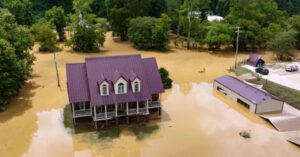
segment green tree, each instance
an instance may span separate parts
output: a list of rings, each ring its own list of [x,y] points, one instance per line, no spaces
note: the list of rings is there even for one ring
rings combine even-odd
[[[292,29],[296,30],[297,32],[296,36],[297,42],[296,46],[299,47],[300,47],[300,15],[295,15],[291,17],[290,17],[288,21],[289,28]]]
[[[166,0],[167,10],[167,15],[170,17],[171,21],[171,28],[173,31],[177,31],[177,29],[179,22],[179,10],[182,3],[181,4],[181,0]]]
[[[139,17],[131,20],[130,23],[128,32],[129,40],[133,42],[135,47],[139,49],[147,49],[154,48],[160,50],[166,50],[168,42],[168,37],[167,33],[168,29],[168,23],[165,22],[169,20],[162,20],[161,18],[147,17]]]
[[[34,35],[35,39],[35,40],[40,42],[40,46],[39,50],[42,51],[52,52],[57,50],[58,49],[56,45],[57,43],[56,37],[57,35],[51,27],[51,24],[50,24],[46,22],[41,22],[37,23],[32,26],[32,31]]]
[[[225,23],[215,22],[211,24],[205,29],[207,29],[207,33],[205,39],[204,38],[204,43],[208,44],[210,49],[219,49],[220,46],[225,44],[229,44],[232,42],[233,38],[233,29],[230,24]]]
[[[101,28],[96,25],[97,19],[95,15],[91,13],[90,14],[91,10],[90,4],[94,1],[90,0],[85,1],[81,0],[74,0],[73,6],[74,6],[75,13],[72,18],[72,31],[73,33],[70,40],[68,41],[68,45],[72,46],[73,50],[78,51],[88,52],[97,51],[99,50],[101,46],[103,46],[105,39],[105,33],[104,29]]]
[[[16,20],[18,24],[25,25],[31,25],[33,21],[32,14],[33,9],[32,8],[32,4],[30,0],[4,0],[3,5],[3,7],[9,9],[10,12],[14,15]]]
[[[26,63],[19,59],[18,58],[15,54],[15,50],[11,44],[7,41],[3,39],[0,39],[0,92],[0,110],[4,110],[5,109],[5,105],[9,102],[9,100],[14,94],[18,92],[27,76],[27,70]]]
[[[162,68],[159,69],[159,70],[161,77],[164,88],[164,89],[168,89],[172,88],[172,84],[173,80],[170,78],[169,77],[169,73],[166,69],[162,67]]]
[[[55,26],[57,32],[59,37],[59,41],[63,41],[67,38],[65,38],[65,33],[64,29],[66,26],[66,19],[64,11],[62,7],[57,7],[55,6],[53,7],[45,13],[45,16],[48,21],[53,25]]]
[[[275,37],[275,38],[270,39],[267,44],[269,49],[273,51],[279,60],[290,60],[293,55],[293,51],[295,48],[296,41],[295,37],[297,33],[295,30],[288,30],[290,31],[286,31],[278,33]]]
[[[34,43],[34,40],[31,34],[29,29],[25,26],[19,26],[15,20],[14,15],[9,12],[9,10],[5,9],[0,9],[0,24],[1,22],[0,29],[0,36],[1,38],[6,40],[14,47],[15,51],[15,53],[19,59],[24,61],[26,64],[28,70],[30,71],[32,66],[35,59],[35,57],[28,51],[33,47]]]
[[[253,48],[258,47],[266,42],[266,36],[262,30],[267,27],[273,23],[282,25],[285,18],[283,12],[279,10],[277,4],[272,0],[263,0],[265,1],[257,0],[232,0],[231,3],[230,11],[226,18],[231,25],[236,26],[241,26],[242,32],[240,38],[240,48],[244,49],[248,46],[253,49]]]

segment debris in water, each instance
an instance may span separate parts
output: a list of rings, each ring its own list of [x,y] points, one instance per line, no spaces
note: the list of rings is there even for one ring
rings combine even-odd
[[[246,131],[244,130],[242,131],[238,134],[242,137],[246,139],[251,138],[250,131]]]

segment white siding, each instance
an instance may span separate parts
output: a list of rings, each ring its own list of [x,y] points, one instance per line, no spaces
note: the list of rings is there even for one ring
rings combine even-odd
[[[283,106],[283,102],[278,100],[272,99],[268,99],[270,100],[265,101],[260,104],[257,105],[257,108],[256,113],[262,113],[271,112],[275,112],[282,111]]]
[[[249,110],[254,113],[255,113],[256,104],[253,103],[241,96],[234,92],[222,85],[215,81],[214,80],[213,88],[216,90],[218,90],[218,87],[222,88],[226,93],[228,97],[237,102],[238,98],[239,99],[248,104],[249,106]]]

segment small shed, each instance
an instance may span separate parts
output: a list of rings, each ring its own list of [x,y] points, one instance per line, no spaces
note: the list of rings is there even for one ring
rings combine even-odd
[[[251,112],[256,113],[281,112],[283,108],[284,102],[280,100],[276,97],[268,93],[249,84],[234,77],[226,75],[223,76],[216,79],[215,78],[213,85],[214,89],[222,93],[237,102],[249,109]]]
[[[256,53],[252,53],[249,55],[249,59],[248,57],[246,64],[249,65],[256,67],[260,67],[264,65],[265,63],[266,62],[262,59],[262,55],[254,54]]]

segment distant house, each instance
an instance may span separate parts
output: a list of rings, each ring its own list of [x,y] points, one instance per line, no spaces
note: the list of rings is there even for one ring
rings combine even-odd
[[[237,102],[249,109],[251,112],[256,113],[279,112],[282,111],[284,103],[284,102],[280,100],[276,97],[262,90],[255,87],[236,78],[231,76],[225,75],[214,80],[214,84],[213,85],[214,89],[222,93]]]
[[[125,56],[97,57],[86,58],[84,63],[75,63],[66,65],[67,75],[67,85],[69,101],[72,108],[73,118],[74,125],[76,122],[76,118],[92,117],[96,128],[98,122],[104,122],[107,126],[108,120],[113,120],[118,124],[120,119],[124,119],[128,122],[131,117],[147,116],[153,110],[158,110],[160,115],[161,110],[160,95],[164,90],[157,64],[155,58],[143,58],[139,55],[129,55]]]
[[[207,20],[210,22],[219,22],[224,20],[224,18],[220,16],[216,15],[207,15]]]
[[[249,57],[246,62],[246,64],[256,67],[259,67],[264,65],[265,63],[266,62],[262,59],[262,55],[254,54],[256,53],[251,53],[249,56]]]

